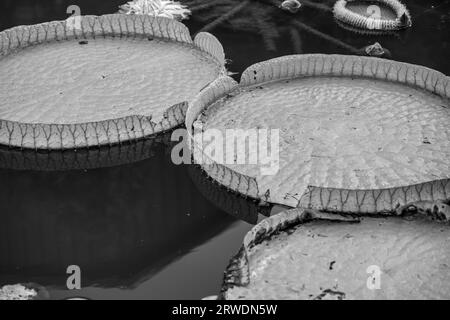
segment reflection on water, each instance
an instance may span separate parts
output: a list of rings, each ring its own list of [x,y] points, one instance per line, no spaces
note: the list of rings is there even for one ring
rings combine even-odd
[[[5,148],[0,146],[0,168],[19,170],[48,171],[83,170],[111,167],[127,164],[130,164],[148,159],[158,153],[159,148],[170,145],[170,134],[161,134],[145,140],[141,140],[134,143],[128,143],[115,146],[111,148],[107,147],[86,149],[80,149],[76,151],[50,152],[43,150],[34,150]]]
[[[91,298],[198,298],[219,293],[222,276],[229,259],[238,250],[244,235],[262,216],[282,209],[262,208],[252,201],[232,194],[212,182],[195,166],[176,166],[171,163],[169,135],[133,144],[78,152],[42,153],[0,149],[0,284],[23,282],[36,282],[49,288],[51,297],[85,296]],[[204,29],[214,33],[222,43],[230,62],[229,71],[240,72],[253,63],[283,55],[297,53],[326,53],[361,54],[361,48],[377,42],[390,51],[393,59],[427,66],[450,74],[450,51],[448,37],[450,1],[413,0],[407,3],[413,19],[413,27],[402,32],[380,35],[360,34],[335,22],[331,10],[334,0],[303,0],[301,9],[295,14],[279,9],[279,0],[182,0],[192,9],[193,17],[185,22],[193,33]],[[0,30],[14,26],[67,18],[66,9],[71,4],[79,5],[83,14],[115,13],[124,0],[2,0],[0,4]],[[67,265],[78,264],[82,270],[82,291],[72,294],[64,290]]]
[[[241,237],[250,226],[246,224],[235,224],[236,219],[217,208],[197,192],[187,172],[187,167],[172,165],[170,158],[169,134],[157,139],[151,139],[134,144],[77,152],[54,152],[37,154],[32,151],[0,150],[0,212],[0,284],[23,282],[34,282],[55,289],[63,289],[66,282],[66,268],[73,264],[79,265],[82,271],[83,286],[136,288],[197,247],[208,242],[228,229],[241,229]],[[237,236],[235,243],[218,243],[216,248],[228,253],[217,271],[216,281],[200,277],[197,281],[207,287],[219,287],[221,274],[227,260],[241,240]],[[185,270],[176,270],[177,273],[191,272],[195,265]],[[127,158],[129,163],[115,166],[110,165],[126,162]],[[180,294],[180,298],[192,296]],[[208,280],[215,284],[208,285]]]
[[[203,196],[217,207],[234,217],[254,225],[258,222],[261,214],[267,217],[271,215],[272,206],[259,206],[257,201],[247,198],[245,198],[231,191],[226,189],[210,178],[203,172],[199,166],[189,166],[188,170],[190,177],[198,190]]]

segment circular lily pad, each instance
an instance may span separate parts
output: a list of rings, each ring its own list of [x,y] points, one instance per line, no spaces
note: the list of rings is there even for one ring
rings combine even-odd
[[[450,299],[450,294],[450,226],[415,217],[364,218],[357,224],[350,220],[332,221],[337,215],[324,216],[320,219],[314,219],[301,209],[294,209],[272,217],[260,223],[247,235],[240,253],[232,260],[225,275],[222,297],[226,299],[276,299],[412,299]]]
[[[244,130],[240,137],[253,130],[269,129],[279,133],[279,157],[271,157],[272,162],[264,163],[264,153],[247,139],[245,151],[245,161],[240,163],[227,160],[225,145],[223,157],[213,157],[206,150],[211,150],[211,140],[206,148],[194,142],[194,158],[213,179],[233,190],[264,201],[292,206],[311,207],[322,210],[367,213],[391,212],[401,205],[420,200],[447,200],[450,196],[450,83],[449,78],[438,72],[424,67],[377,58],[319,54],[281,57],[251,66],[243,73],[240,84],[227,77],[220,78],[201,93],[189,107],[186,118],[186,126],[195,140],[206,141],[206,132],[219,131],[225,141],[228,130]],[[278,170],[268,174],[260,170],[269,166]],[[258,164],[251,164],[250,159],[256,156]]]
[[[79,27],[76,21],[58,21],[29,26],[22,26],[0,32],[0,133],[0,144],[16,147],[39,149],[68,149],[118,143],[139,138],[170,129],[183,123],[187,104],[206,85],[219,76],[224,69],[224,56],[222,47],[215,37],[207,33],[200,33],[192,40],[188,30],[184,25],[171,19],[141,15],[80,16]]]
[[[408,10],[400,1],[396,0],[338,0],[333,7],[333,12],[336,19],[348,25],[353,26],[359,29],[389,31],[403,29],[412,26],[411,17]]]

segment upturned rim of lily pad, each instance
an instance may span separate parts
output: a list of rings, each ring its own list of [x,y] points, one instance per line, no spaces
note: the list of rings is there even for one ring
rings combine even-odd
[[[236,171],[224,164],[218,163],[208,157],[195,142],[194,134],[203,132],[204,122],[198,120],[208,107],[228,96],[234,96],[244,89],[270,83],[302,78],[319,77],[346,77],[377,80],[398,83],[405,86],[424,90],[445,99],[450,99],[450,78],[438,71],[422,66],[380,58],[345,55],[307,54],[285,56],[261,62],[249,67],[243,72],[239,83],[227,76],[221,77],[212,83],[199,94],[189,106],[186,116],[186,126],[189,136],[188,142],[193,153],[194,162],[199,163],[195,157],[206,157],[209,161],[200,163],[204,171],[213,179],[223,186],[244,196],[253,198],[265,203],[283,204],[292,207],[312,208],[319,210],[360,214],[390,214],[398,208],[412,202],[424,200],[447,200],[450,193],[450,172],[433,180],[407,184],[365,189],[353,189],[325,186],[307,185],[305,190],[296,190],[299,197],[292,201],[280,201],[285,198],[280,189],[270,190],[271,195],[267,196],[267,190],[256,177],[243,174]],[[289,184],[289,180],[283,183]]]
[[[188,29],[184,24],[172,19],[145,15],[110,14],[99,16],[79,16],[80,28],[73,28],[73,17],[66,20],[47,22],[34,25],[19,26],[0,32],[0,59],[4,56],[9,55],[31,46],[56,42],[112,37],[117,39],[140,36],[174,42],[189,46],[207,54],[220,68],[217,77],[225,72],[225,57],[222,45],[212,34],[205,32],[200,32],[192,39]],[[124,117],[99,121],[63,124],[18,122],[4,119],[0,119],[0,145],[25,149],[36,149],[55,150],[85,148],[94,146],[111,145],[127,141],[140,139],[157,133],[166,131],[184,123],[186,109],[189,101],[181,101],[165,110],[162,119],[152,119],[149,115],[131,114]]]
[[[381,36],[381,35],[393,37],[397,39],[401,39],[400,33],[395,30],[383,30],[369,29],[365,29],[359,28],[349,24],[336,19],[336,24],[341,28],[347,31],[366,36]]]
[[[335,19],[344,23],[355,27],[358,29],[372,31],[395,31],[411,27],[412,23],[411,16],[405,5],[398,0],[337,0],[333,8],[333,12]],[[368,8],[371,6],[378,4],[389,7],[396,15],[396,19],[390,19],[382,16],[379,18],[368,17],[355,12],[347,8],[347,3],[355,3]]]

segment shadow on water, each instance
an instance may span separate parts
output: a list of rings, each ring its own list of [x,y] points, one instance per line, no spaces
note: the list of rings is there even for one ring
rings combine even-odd
[[[261,208],[254,202],[231,193],[209,180],[197,166],[172,165],[170,134],[131,144],[74,152],[38,153],[31,151],[0,149],[0,285],[22,282],[36,282],[49,289],[51,297],[85,296],[91,298],[163,298],[196,299],[219,292],[222,276],[229,259],[238,249],[246,232],[261,218],[270,214],[271,208]],[[295,15],[277,8],[278,0],[183,0],[193,11],[192,19],[184,21],[193,34],[203,29],[214,33],[222,43],[230,61],[229,70],[240,73],[251,64],[282,55],[298,53],[326,53],[359,54],[362,47],[378,42],[391,52],[393,59],[427,66],[450,74],[448,30],[450,22],[450,0],[432,2],[425,0],[407,1],[413,20],[413,28],[394,34],[362,34],[335,23],[331,11],[334,0],[303,0],[301,8]],[[79,5],[82,13],[98,15],[115,12],[126,0],[2,0],[0,6],[0,30],[14,26],[67,18],[66,10],[69,5]],[[67,265],[78,264],[82,271],[82,290],[73,294],[65,289]]]

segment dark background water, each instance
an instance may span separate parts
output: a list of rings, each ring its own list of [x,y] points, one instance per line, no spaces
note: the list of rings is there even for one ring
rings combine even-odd
[[[245,234],[258,219],[257,207],[254,203],[225,192],[206,178],[201,170],[195,166],[177,166],[171,163],[170,151],[175,142],[169,142],[171,133],[132,144],[73,152],[53,153],[0,149],[0,262],[0,284],[33,283],[46,287],[53,299],[79,295],[90,298],[181,299],[198,299],[219,293],[223,272],[230,258],[240,246]],[[82,272],[82,291],[66,291],[66,270],[69,265],[78,265]]]
[[[170,134],[140,143],[88,152],[53,154],[0,150],[0,210],[0,285],[21,282],[33,282],[46,287],[53,299],[79,295],[93,298],[180,299],[197,299],[218,293],[224,270],[231,255],[237,251],[245,234],[267,209],[259,208],[252,202],[228,193],[207,180],[198,168],[191,166],[174,166],[170,160]],[[276,0],[249,0],[245,6],[239,0],[190,0],[185,2],[193,9],[193,16],[185,22],[193,34],[201,30],[212,32],[221,40],[230,61],[228,69],[238,74],[251,64],[281,55],[297,53],[330,53],[355,54],[363,47],[377,41],[390,52],[392,59],[423,65],[450,74],[449,24],[450,1],[404,1],[412,13],[413,27],[403,32],[385,35],[364,35],[342,28],[335,23],[330,9],[335,1],[301,1],[304,5],[298,13],[292,14],[273,6]],[[125,0],[0,0],[0,30],[19,25],[67,18],[66,9],[70,4],[79,5],[83,14],[98,15],[115,12]],[[80,265],[82,272],[82,290],[78,292],[65,290],[66,268],[72,264]],[[61,170],[45,171],[52,168]]]
[[[216,35],[223,44],[227,57],[231,60],[230,71],[240,72],[253,63],[282,55],[296,53],[334,53],[351,54],[351,48],[359,49],[376,41],[392,52],[392,59],[423,65],[450,74],[450,49],[449,45],[450,7],[450,0],[402,0],[410,11],[413,22],[412,28],[394,35],[374,36],[361,35],[339,27],[333,19],[331,8],[336,0],[304,0],[302,9],[294,15],[275,7],[274,3],[280,3],[280,0],[248,0],[249,4],[221,23],[210,24],[216,19],[227,15],[244,1],[240,0],[184,0],[183,2],[193,8],[193,17],[183,22],[190,28],[192,35],[205,28]],[[119,5],[124,4],[127,0],[0,0],[0,30],[22,24],[32,24],[52,20],[59,20],[67,18],[66,10],[68,6],[74,4],[80,6],[82,14],[98,15],[117,12]],[[299,35],[294,42],[292,34],[297,30]]]

